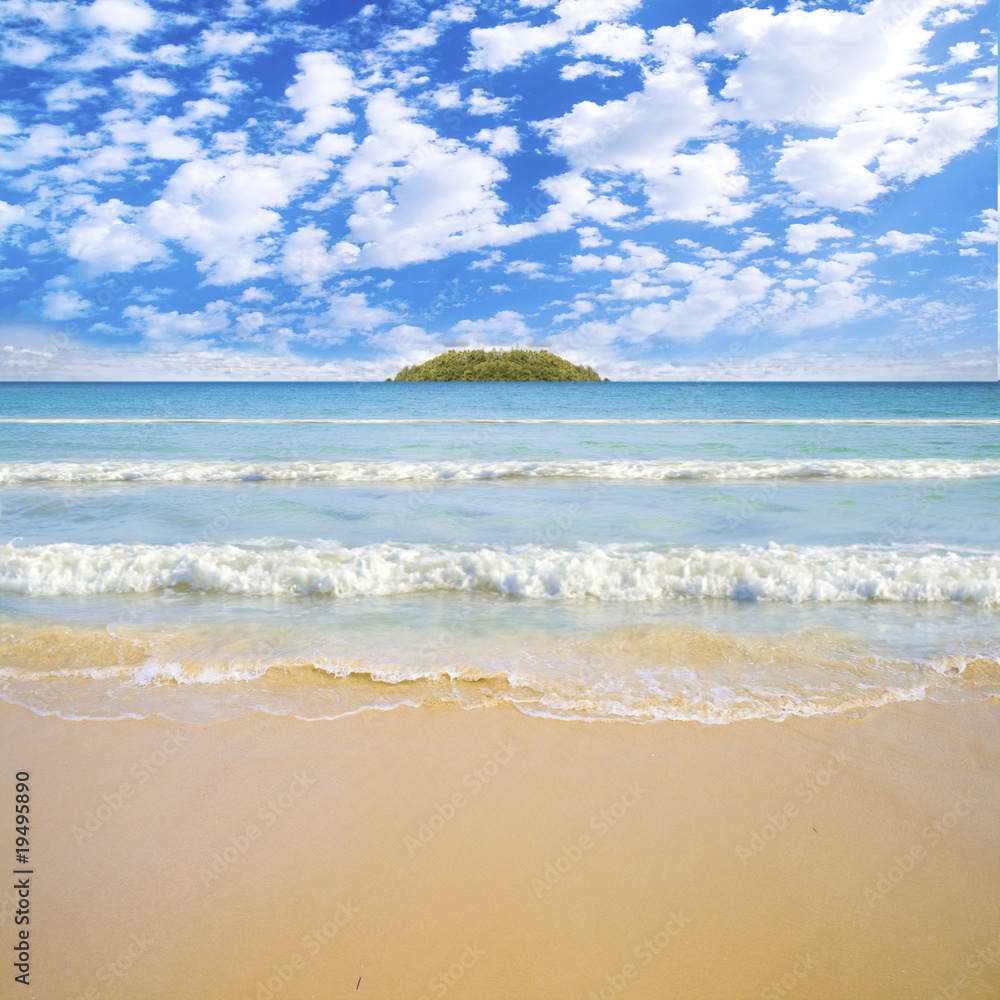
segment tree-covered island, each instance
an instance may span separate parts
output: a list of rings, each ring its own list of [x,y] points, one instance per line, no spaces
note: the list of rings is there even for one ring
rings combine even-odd
[[[403,368],[394,378],[385,381],[554,381],[603,381],[597,372],[589,366],[575,365],[565,359],[544,350],[529,350],[513,348],[507,350],[495,349],[491,350],[475,349],[460,351],[452,349],[419,365]]]

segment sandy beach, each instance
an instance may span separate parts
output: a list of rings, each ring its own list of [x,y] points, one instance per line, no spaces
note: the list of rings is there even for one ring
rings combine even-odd
[[[399,709],[316,723],[257,714],[202,728],[158,721],[69,722],[0,705],[5,773],[30,771],[32,803],[31,985],[19,997],[147,1000],[372,997],[730,998],[989,997],[1000,995],[998,886],[1000,708],[988,703],[895,705],[863,715],[709,726],[693,723],[576,723],[524,716],[512,709]],[[11,922],[15,897],[8,890],[0,899],[3,924]]]

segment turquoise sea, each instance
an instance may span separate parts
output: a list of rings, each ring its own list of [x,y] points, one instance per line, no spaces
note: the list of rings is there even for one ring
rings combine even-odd
[[[1000,692],[1000,392],[996,384],[676,383],[5,384],[0,392],[0,697],[42,712],[89,718],[161,716],[203,722],[257,710],[316,718],[405,704],[514,702],[524,712],[587,720],[696,719],[707,723],[847,711],[900,700],[985,698]]]

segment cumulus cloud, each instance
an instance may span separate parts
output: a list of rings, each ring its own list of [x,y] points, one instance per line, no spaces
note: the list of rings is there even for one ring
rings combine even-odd
[[[510,22],[495,27],[473,29],[470,36],[473,47],[470,63],[471,68],[495,72],[521,63],[524,59],[564,42],[595,22],[615,21],[637,8],[642,0],[561,0],[552,8],[555,19],[536,26],[527,21]]]
[[[83,213],[60,239],[70,257],[85,264],[95,273],[130,271],[141,265],[166,261],[169,255],[163,245],[147,232],[142,224],[132,221],[140,215],[139,210],[116,199],[111,199],[106,202],[86,205]]]
[[[510,155],[520,148],[520,139],[515,126],[501,126],[494,129],[482,129],[473,137],[475,141],[486,144],[491,155],[496,156]]]
[[[162,197],[153,202],[145,213],[146,225],[162,239],[177,242],[196,257],[196,266],[205,276],[207,284],[235,284],[269,274],[274,266],[271,258],[277,247],[273,235],[282,228],[282,217],[277,209],[286,207],[296,193],[327,175],[331,168],[330,160],[320,148],[310,153],[267,154],[229,153],[213,159],[197,159],[183,163],[168,180]]]
[[[804,125],[831,131],[833,135],[788,140],[773,173],[792,188],[794,201],[843,209],[859,208],[888,189],[890,180],[901,178],[905,183],[939,172],[946,163],[969,148],[988,130],[996,114],[988,107],[962,106],[964,94],[952,91],[957,107],[941,107],[941,91],[936,95],[914,79],[924,67],[924,51],[933,34],[925,23],[934,10],[962,0],[915,0],[903,7],[892,0],[873,0],[856,10],[807,9],[793,5],[781,13],[750,7],[722,14],[712,23],[711,43],[717,53],[739,59],[720,93],[733,104],[730,117],[764,125],[774,123]],[[969,47],[957,49],[953,55],[974,57]]]
[[[17,19],[0,45],[43,102],[22,102],[0,121],[0,167],[8,183],[0,213],[12,306],[48,322],[93,321],[89,280],[99,273],[131,271],[129,291],[102,312],[89,337],[113,332],[136,347],[201,367],[214,358],[224,372],[303,371],[293,351],[368,351],[404,364],[449,344],[545,343],[626,374],[620,352],[670,349],[677,358],[714,332],[807,338],[838,327],[858,338],[862,321],[884,314],[901,323],[960,286],[969,317],[992,306],[979,279],[943,269],[983,253],[997,238],[994,208],[973,222],[977,185],[964,183],[978,169],[995,119],[995,69],[981,30],[987,23],[976,0],[873,0],[745,6],[682,21],[682,9],[623,0],[505,0],[486,6],[455,2],[400,8],[390,23],[370,4],[357,15],[335,10],[317,30],[316,9],[293,0],[231,1],[210,17],[188,5],[116,0],[72,4],[11,0]],[[948,171],[960,156],[971,170],[930,213],[925,178]],[[883,258],[922,251],[919,276]],[[892,216],[875,215],[873,200],[891,195]],[[41,356],[17,354],[16,364],[38,366]],[[872,229],[889,218],[908,231]],[[261,361],[239,360],[238,351],[253,348]]]
[[[438,259],[451,252],[474,249],[492,242],[507,242],[517,236],[505,230],[500,218],[506,206],[495,188],[508,174],[497,158],[457,141],[440,136],[435,130],[416,121],[416,111],[387,89],[371,96],[366,107],[370,134],[361,142],[343,169],[342,177],[347,190],[353,193],[353,210],[347,222],[352,242],[362,247],[358,266],[397,267],[413,262]]]
[[[510,103],[504,99],[493,97],[480,88],[474,88],[468,100],[467,105],[470,114],[477,115],[496,115],[506,110]]]
[[[805,254],[813,252],[819,245],[821,241],[854,235],[851,231],[836,224],[833,217],[829,216],[819,222],[802,224],[796,223],[789,225],[786,232],[786,249],[790,252],[798,254]]]
[[[890,253],[894,254],[898,253],[918,251],[929,243],[934,241],[935,237],[929,234],[913,233],[904,233],[897,230],[891,230],[875,240],[876,244],[886,247]]]
[[[148,5],[137,0],[94,0],[94,2],[80,11],[80,19],[87,27],[104,29],[109,32],[131,35],[147,32],[156,25],[156,14]]]
[[[560,73],[561,78],[565,80],[575,80],[589,75],[610,76],[620,76],[623,71],[592,61],[584,60],[562,66]]]
[[[520,313],[510,310],[503,310],[486,319],[460,321],[452,327],[453,336],[447,342],[458,346],[506,346],[516,342],[532,341],[532,334]]]
[[[129,74],[114,80],[114,84],[118,87],[133,95],[150,96],[171,96],[177,93],[176,88],[168,79],[151,77],[140,70],[134,70]]]
[[[90,309],[90,303],[86,300],[75,290],[63,288],[57,288],[48,292],[43,296],[42,305],[42,316],[46,319],[54,321],[63,321],[76,318],[86,314]]]
[[[292,138],[301,139],[323,132],[338,128],[352,120],[353,116],[345,106],[347,101],[358,92],[355,85],[352,71],[333,53],[322,51],[302,53],[295,58],[299,70],[294,81],[285,91],[289,105],[303,114],[303,121],[292,130]]]
[[[679,58],[647,75],[643,90],[601,105],[588,101],[578,102],[568,114],[535,123],[540,132],[549,138],[551,149],[565,156],[575,171],[612,175],[623,179],[636,176],[642,179],[649,219],[674,219],[719,225],[730,224],[751,215],[756,205],[738,200],[748,191],[749,180],[741,170],[738,153],[724,142],[708,142],[702,149],[684,151],[690,142],[712,136],[720,117],[701,71],[687,58]]]
[[[81,102],[107,93],[103,88],[87,86],[76,80],[71,80],[48,91],[45,96],[46,103],[50,110],[59,112],[73,110]]]
[[[996,243],[998,238],[998,211],[994,209],[986,209],[980,215],[983,224],[979,230],[965,232],[959,242],[964,244],[983,243]]]

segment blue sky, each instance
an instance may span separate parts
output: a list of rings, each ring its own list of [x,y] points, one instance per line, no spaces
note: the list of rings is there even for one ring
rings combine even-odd
[[[702,0],[465,0],[379,4],[301,0],[93,0],[3,0],[0,229],[3,238],[0,379],[381,379],[452,346],[543,346],[614,379],[991,379],[996,377],[996,8],[984,0],[891,0],[739,4]]]

